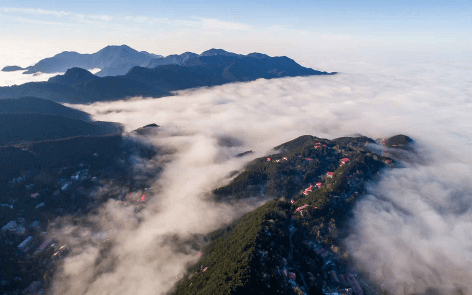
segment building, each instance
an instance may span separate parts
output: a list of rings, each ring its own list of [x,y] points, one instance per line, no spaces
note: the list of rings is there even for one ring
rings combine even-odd
[[[61,191],[66,191],[69,187],[71,183],[69,182],[65,183],[61,188]]]
[[[327,177],[332,178],[333,178],[334,174],[334,172],[328,172],[326,173]]]
[[[3,228],[2,226],[2,232],[11,231],[15,231],[17,227],[18,226],[16,221],[12,221],[8,222]]]
[[[306,195],[307,195],[312,191],[313,185],[310,185],[309,187],[304,190],[303,194]]]
[[[20,250],[24,250],[33,240],[33,236],[28,236],[23,242],[19,244],[17,248]]]
[[[47,241],[43,242],[40,246],[37,251],[40,252],[42,252],[45,248],[49,246],[50,242],[51,241]]]
[[[346,277],[348,281],[352,287],[354,294],[358,295],[362,295],[364,294],[362,289],[356,279],[354,275],[352,274],[346,274]]]

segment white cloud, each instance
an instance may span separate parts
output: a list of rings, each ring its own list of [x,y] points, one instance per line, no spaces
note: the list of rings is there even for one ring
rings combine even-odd
[[[83,14],[73,14],[70,16],[72,16],[76,19],[82,22],[90,23],[94,23],[107,22],[111,21],[115,18],[114,17],[107,15],[103,15]]]
[[[76,19],[81,20],[94,20],[99,21],[106,22],[113,21],[114,17],[104,14],[100,15],[90,14],[80,14],[62,11],[48,10],[29,8],[17,8],[1,7],[0,10],[6,13],[21,14],[26,14],[44,16],[54,16],[60,18],[67,17]]]
[[[22,13],[40,15],[52,15],[58,17],[62,17],[71,15],[71,13],[63,11],[45,10],[41,9],[27,8],[17,8],[1,7],[0,10],[7,13],[9,12],[18,13]]]
[[[163,174],[156,184],[159,189],[152,204],[140,215],[142,222],[138,225],[132,212],[110,203],[102,209],[102,217],[112,221],[103,223],[115,230],[116,243],[113,249],[114,268],[105,274],[91,278],[78,275],[68,280],[56,281],[57,294],[62,293],[73,285],[81,290],[76,294],[99,294],[106,290],[114,294],[134,292],[164,294],[181,275],[186,263],[195,261],[194,252],[178,253],[162,241],[167,234],[175,234],[184,239],[192,233],[202,233],[218,225],[232,208],[215,207],[204,198],[211,189],[224,183],[224,175],[243,166],[245,159],[233,160],[232,155],[248,150],[257,152],[251,157],[262,156],[270,148],[304,134],[330,138],[361,133],[374,139],[402,133],[415,138],[423,161],[384,173],[380,182],[370,185],[366,199],[357,205],[352,234],[346,241],[349,251],[366,273],[386,286],[394,294],[398,289],[421,293],[429,286],[448,292],[460,287],[466,293],[471,292],[472,237],[469,233],[472,228],[472,167],[470,139],[472,135],[471,102],[463,99],[470,96],[471,77],[466,73],[471,65],[460,58],[449,60],[435,58],[394,58],[383,55],[380,62],[375,57],[338,63],[328,60],[332,70],[344,71],[341,75],[265,80],[231,84],[213,88],[181,91],[172,97],[103,103],[77,107],[93,114],[96,119],[122,122],[130,130],[153,122],[162,126],[158,136],[152,140],[158,145],[170,147],[176,152],[166,159]],[[65,265],[77,268],[74,273],[90,273],[98,269],[89,262],[97,258],[93,251],[85,249],[76,253],[85,260],[81,264],[73,257],[65,259]],[[237,139],[242,145],[233,147],[219,146],[217,140],[221,135]],[[86,292],[81,286],[91,286]]]

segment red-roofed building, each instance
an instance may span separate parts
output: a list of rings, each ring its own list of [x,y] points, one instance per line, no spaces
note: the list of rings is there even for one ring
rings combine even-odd
[[[308,204],[304,204],[303,206],[297,208],[296,211],[299,212],[303,212],[304,209],[309,206]]]
[[[268,157],[267,160],[269,162],[272,160]]]
[[[303,194],[306,195],[307,195],[312,191],[313,185],[310,185],[309,187],[304,190]]]
[[[328,172],[326,173],[327,177],[332,178],[334,176],[334,172]]]
[[[315,184],[317,185],[316,186],[319,188],[323,185],[321,184],[323,183],[319,182]]]
[[[347,159],[349,158],[344,158],[340,160],[341,162],[340,166],[342,166],[351,160]]]

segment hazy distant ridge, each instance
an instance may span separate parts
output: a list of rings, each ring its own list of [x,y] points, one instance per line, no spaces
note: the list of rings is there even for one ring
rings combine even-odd
[[[55,73],[64,72],[73,67],[78,67],[86,69],[99,68],[102,70],[96,74],[99,76],[120,75],[125,74],[131,67],[138,65],[142,65],[149,62],[153,58],[157,58],[161,56],[143,51],[139,52],[125,45],[119,46],[108,46],[93,54],[82,54],[72,51],[64,51],[52,57],[43,59],[34,65],[26,68],[28,70],[23,74],[31,74],[39,72],[46,73]],[[13,66],[3,68],[2,71],[20,70],[23,68]]]

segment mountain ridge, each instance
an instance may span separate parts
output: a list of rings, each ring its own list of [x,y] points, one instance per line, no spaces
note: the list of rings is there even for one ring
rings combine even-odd
[[[247,55],[240,55],[219,49],[210,49],[199,55],[188,52],[157,59],[158,65],[152,68],[144,66],[134,66],[125,75],[99,77],[82,68],[74,67],[69,69],[62,75],[58,75],[49,79],[48,82],[32,82],[20,85],[0,87],[0,98],[14,98],[26,96],[34,96],[59,102],[78,103],[90,103],[98,101],[124,99],[135,96],[163,97],[171,95],[170,91],[180,90],[197,87],[222,85],[227,83],[251,81],[262,78],[267,79],[287,77],[318,75],[332,75],[337,73],[323,72],[301,66],[292,59],[284,56],[280,57],[272,57],[259,53],[251,53]],[[112,60],[115,55],[110,56]]]

